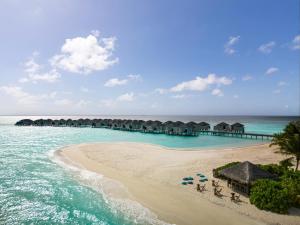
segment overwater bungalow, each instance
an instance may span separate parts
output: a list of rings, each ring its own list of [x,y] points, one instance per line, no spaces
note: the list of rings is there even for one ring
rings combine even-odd
[[[214,126],[214,131],[222,131],[226,132],[230,131],[230,125],[224,122],[222,122]]]
[[[91,119],[87,119],[87,118],[83,120],[83,125],[81,126],[90,127],[92,126],[92,120]]]
[[[66,120],[64,119],[60,119],[59,122],[59,126],[66,126]]]
[[[29,126],[33,125],[33,121],[29,119],[25,119],[18,121],[16,124],[16,126]]]
[[[52,122],[52,120],[51,119],[47,119],[45,120],[44,121],[44,126],[51,126]]]
[[[59,120],[53,120],[51,126],[59,126]]]
[[[142,131],[144,132],[151,133],[153,132],[153,128],[154,122],[151,120],[147,120],[149,121],[145,121],[142,126]]]
[[[39,119],[32,122],[33,127],[34,126],[44,126],[44,120],[43,119]]]
[[[199,123],[198,124],[198,129],[201,131],[206,131],[210,130],[210,124],[209,124],[205,122],[201,122]]]
[[[186,123],[187,128],[185,130],[185,135],[189,135],[194,136],[198,135],[199,129],[200,131],[198,124],[194,122],[191,121],[191,122]]]
[[[172,121],[168,121],[164,123],[163,122],[164,130],[165,134],[173,134],[174,132],[174,122]]]
[[[132,130],[135,131],[141,131],[142,127],[142,126],[144,122],[143,120],[133,120],[132,123]]]
[[[226,179],[227,179],[227,186],[231,188],[235,191],[244,193],[245,194],[249,195],[251,187],[256,180],[261,179],[273,179],[277,177],[274,175],[262,169],[248,161],[243,162],[224,169],[218,173]]]
[[[163,133],[164,131],[164,127],[162,122],[157,120],[153,121],[152,127],[152,131],[155,133]]]
[[[122,120],[118,119],[114,119],[113,121],[112,119],[112,124],[111,128],[114,129],[118,130],[121,129],[122,124]]]
[[[101,126],[101,124],[102,120],[100,119],[93,119],[92,122],[92,127],[96,128],[100,128]]]
[[[111,122],[109,119],[103,119],[101,122],[101,127],[108,128],[108,127]]]
[[[176,135],[183,135],[186,129],[187,129],[186,125],[182,122],[181,121],[177,121],[173,123],[173,134]]]
[[[132,131],[132,120],[129,119],[129,120],[124,121],[124,124],[125,130],[130,131]]]
[[[240,123],[235,123],[231,125],[231,132],[238,133],[244,133],[245,131],[244,125]]]

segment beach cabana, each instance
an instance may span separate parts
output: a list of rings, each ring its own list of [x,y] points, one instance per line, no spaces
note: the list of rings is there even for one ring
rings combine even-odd
[[[231,125],[231,132],[240,133],[244,133],[245,131],[244,125],[240,123],[235,123]]]
[[[256,180],[261,179],[272,179],[276,178],[276,176],[262,169],[248,161],[243,162],[224,169],[218,173],[226,179],[227,179],[227,186],[231,188],[236,191],[248,194],[250,193],[250,189],[252,185]]]
[[[222,122],[214,126],[214,131],[230,131],[230,125],[224,122]]]

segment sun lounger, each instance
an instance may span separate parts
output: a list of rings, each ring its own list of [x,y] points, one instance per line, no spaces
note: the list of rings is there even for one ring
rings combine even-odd
[[[240,199],[240,195],[236,196],[238,195],[235,196],[235,201],[238,202],[242,201]]]

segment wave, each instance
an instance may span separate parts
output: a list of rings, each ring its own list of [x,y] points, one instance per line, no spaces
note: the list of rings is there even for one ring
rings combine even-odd
[[[122,183],[104,176],[101,174],[90,171],[86,169],[72,161],[63,157],[58,153],[62,150],[60,149],[56,150],[53,150],[48,153],[49,158],[55,163],[62,167],[73,175],[75,179],[79,181],[83,185],[88,186],[102,195],[104,200],[107,204],[112,212],[116,215],[122,214],[125,220],[132,222],[135,224],[152,225],[171,225],[165,222],[158,219],[157,215],[152,212],[147,208],[143,206],[138,202],[131,200],[130,197],[131,196],[127,189]]]

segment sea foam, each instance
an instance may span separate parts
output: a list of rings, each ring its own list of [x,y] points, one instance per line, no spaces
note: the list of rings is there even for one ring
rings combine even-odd
[[[51,160],[72,174],[77,181],[81,184],[89,187],[101,194],[107,204],[112,212],[117,215],[122,214],[126,220],[134,222],[134,224],[153,225],[171,225],[165,222],[158,219],[157,215],[152,212],[147,208],[143,206],[138,202],[134,201],[130,199],[130,194],[125,186],[120,182],[106,177],[101,174],[90,171],[70,160],[65,158],[59,154],[60,149],[57,150],[49,151],[48,155]]]

